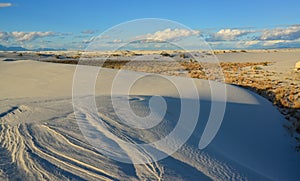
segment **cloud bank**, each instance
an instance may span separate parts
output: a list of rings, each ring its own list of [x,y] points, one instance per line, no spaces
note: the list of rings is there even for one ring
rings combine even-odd
[[[146,34],[142,34],[134,37],[98,37],[94,30],[84,30],[79,33],[62,33],[50,31],[31,31],[33,32],[15,31],[10,32],[4,31],[0,31],[0,44],[8,46],[15,45],[40,47],[41,46],[47,46],[74,49],[83,49],[90,43],[94,42],[96,38],[100,38],[107,44],[103,47],[115,47],[129,42],[135,46],[149,46],[163,46],[158,43],[170,42],[179,43],[187,43],[183,46],[195,47],[199,47],[199,42],[193,41],[195,37],[202,37],[214,49],[249,49],[282,48],[300,48],[300,25],[291,25],[287,26],[274,27],[261,29],[257,28],[229,28],[204,30],[176,29],[167,28],[158,31]]]
[[[265,30],[259,38],[261,40],[295,40],[300,38],[300,25],[295,25],[285,28],[277,28],[269,30]]]
[[[247,30],[231,29],[222,29],[217,32],[211,35],[210,38],[206,39],[209,41],[231,41],[236,40],[240,37],[248,34],[256,32],[253,30]]]
[[[222,29],[214,33],[210,33],[206,39],[207,42],[213,45],[213,48],[220,48],[220,47],[229,49],[250,48],[248,49],[258,48],[256,49],[265,48],[300,48],[300,25],[291,25],[284,27],[279,27],[264,29]]]

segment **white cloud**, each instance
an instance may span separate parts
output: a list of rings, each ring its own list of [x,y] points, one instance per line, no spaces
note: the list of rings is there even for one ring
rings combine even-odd
[[[295,25],[285,28],[277,28],[269,30],[264,30],[259,38],[261,40],[294,40],[300,38],[300,25]]]
[[[291,25],[293,26],[284,27],[286,28],[281,27],[270,29],[261,30],[257,31],[257,32],[256,36],[251,39],[243,39],[245,40],[239,42],[239,44],[244,46],[246,48],[252,47],[259,48],[266,48],[271,47],[269,48],[288,47],[299,47],[300,39],[300,25]]]
[[[200,31],[195,30],[181,29],[173,29],[167,28],[167,29],[160,31],[158,31],[152,34],[141,35],[141,36],[136,37],[136,39],[145,39],[151,41],[174,41],[179,40],[182,38],[192,36],[196,36],[200,35]]]
[[[54,32],[49,31],[47,32],[21,32],[16,31],[12,32],[0,32],[0,40],[4,41],[8,41],[10,39],[20,42],[22,42],[34,40],[40,38],[52,36],[59,35]]]
[[[51,36],[55,35],[55,33],[50,31],[46,32],[11,32],[12,37],[17,41],[23,42],[24,41],[30,41],[35,39],[44,37]]]
[[[237,43],[242,46],[244,48],[284,48],[289,47],[293,48],[300,47],[300,38],[299,38],[295,40],[259,40],[241,41]]]
[[[283,40],[267,40],[269,41],[264,41],[262,42],[262,46],[268,46],[266,47],[277,45],[275,44],[284,43],[287,41]]]
[[[9,7],[13,5],[12,3],[0,3],[0,8],[3,7]]]
[[[287,45],[298,44],[298,46],[300,42],[300,38],[299,38],[295,40],[273,40],[261,41],[261,45],[263,46],[270,47],[281,45]]]
[[[255,32],[255,30],[247,30],[231,29],[222,29],[217,32],[211,35],[210,38],[206,39],[209,41],[231,41],[235,40],[239,37]]]
[[[88,33],[93,33],[89,29],[78,34],[53,32],[51,31],[43,32],[39,31],[25,32],[21,31],[7,32],[0,32],[0,44],[11,46],[19,45],[26,46],[33,45],[31,46],[39,47],[43,45],[52,47],[67,46],[63,48],[85,47],[89,43],[98,41],[102,43],[101,45],[93,45],[98,49],[102,46],[113,49],[127,42],[131,44],[127,46],[135,46],[139,48],[143,45],[143,47],[149,46],[149,48],[154,47],[154,48],[163,47],[165,42],[180,41],[184,46],[195,47],[199,47],[199,42],[196,42],[188,37],[198,36],[200,35],[200,31],[185,29],[174,29],[168,28],[156,32],[133,37],[116,36],[111,37],[102,35],[101,36],[93,37]],[[292,26],[270,28],[266,29],[240,28],[241,29],[231,28],[202,30],[201,34],[209,43],[213,48],[220,49],[233,49],[240,48],[244,49],[249,48],[270,48],[293,47],[300,47],[300,25],[290,25]],[[76,39],[76,44],[72,43],[73,40]],[[71,39],[66,37],[72,35]],[[57,37],[52,39],[47,37]],[[60,39],[65,38],[63,41]],[[145,42],[150,44],[144,44]]]

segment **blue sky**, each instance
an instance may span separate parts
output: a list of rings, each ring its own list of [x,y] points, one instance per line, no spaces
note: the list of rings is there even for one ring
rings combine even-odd
[[[150,1],[120,0],[111,1],[107,0],[67,0],[63,1],[55,0],[50,1],[42,0],[0,0],[0,44],[7,46],[22,46],[26,48],[48,47],[57,48],[82,49],[86,46],[86,42],[111,27],[130,20],[145,18],[161,18],[176,21],[183,24],[196,31],[215,49],[256,48],[299,47],[300,43],[300,15],[299,11],[300,7],[300,1],[295,0],[275,1],[254,0],[250,1],[241,0],[229,1],[179,1],[175,0],[171,1],[154,0]],[[158,31],[164,32],[164,28]],[[171,28],[170,34],[174,33]],[[176,31],[179,37],[180,32]]]

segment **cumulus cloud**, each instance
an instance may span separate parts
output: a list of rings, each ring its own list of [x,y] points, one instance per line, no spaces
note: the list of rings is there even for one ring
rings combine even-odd
[[[16,41],[21,41],[21,42],[25,41],[29,41],[39,38],[51,36],[55,35],[55,33],[50,31],[48,32],[11,32],[11,34]]]
[[[213,34],[208,38],[207,37],[207,41],[231,41],[236,40],[240,37],[248,34],[253,33],[256,31],[254,30],[247,30],[231,29],[222,29],[217,32]]]
[[[247,38],[245,38],[237,43],[241,45],[245,48],[271,48],[292,47],[299,47],[300,43],[300,25],[290,25],[292,26],[283,27],[279,27],[260,30],[257,30],[254,35],[251,39]]]
[[[259,38],[261,40],[295,40],[299,38],[300,38],[300,25],[296,25],[285,28],[277,28],[268,30],[264,30]]]
[[[167,29],[160,31],[158,31],[152,34],[141,35],[141,36],[136,37],[136,39],[145,39],[151,41],[174,41],[179,40],[185,37],[193,36],[197,36],[200,35],[200,31],[195,30],[181,29],[173,29],[167,28]]]
[[[5,7],[9,7],[13,5],[12,3],[0,3],[0,8]]]
[[[47,32],[27,32],[16,31],[12,32],[0,32],[0,40],[2,40],[6,41],[10,39],[12,39],[19,42],[22,42],[34,40],[40,38],[52,36],[54,36],[57,34],[54,32],[49,31]]]
[[[135,46],[140,48],[142,44],[145,48],[147,46],[158,47],[165,46],[164,43],[169,42],[183,40],[190,37],[200,35],[200,31],[185,29],[174,29],[169,28],[151,33],[145,34],[138,36],[132,37],[116,36],[118,37],[102,36],[92,37],[95,31],[91,30],[86,30],[74,35],[71,33],[64,33],[48,31],[46,32],[37,31],[27,32],[20,31],[8,32],[0,32],[0,44],[11,45],[19,44],[29,46],[30,44],[40,46],[42,40],[47,44],[51,43],[57,47],[61,40],[57,40],[73,35],[71,39],[76,39],[76,45],[84,46],[92,42],[98,42],[94,39],[98,39],[110,48],[116,48],[114,47],[126,43],[130,43],[130,46]],[[244,28],[208,29],[201,30],[201,36],[205,38],[210,44],[212,47],[220,49],[247,48],[269,48],[292,47],[300,47],[300,25],[292,25],[284,27],[277,27],[262,29]],[[182,41],[186,47],[187,43],[191,47],[198,46],[197,42],[186,39],[188,41]],[[75,44],[71,43],[67,44],[69,39],[64,39],[64,44],[67,48],[76,46]],[[55,37],[53,40],[46,37]],[[33,41],[37,39],[39,41]]]

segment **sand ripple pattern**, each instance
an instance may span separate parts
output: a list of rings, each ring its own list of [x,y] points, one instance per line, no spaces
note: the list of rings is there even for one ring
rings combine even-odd
[[[42,100],[26,100],[26,105],[20,100],[0,101],[4,106],[0,106],[0,179],[3,180],[175,180],[196,180],[200,178],[203,180],[247,180],[247,178],[236,169],[235,165],[223,160],[219,160],[210,153],[200,151],[193,143],[188,142],[172,156],[158,162],[153,161],[151,156],[146,150],[140,149],[139,154],[150,162],[146,164],[126,164],[115,161],[100,153],[87,142],[81,132],[75,119],[71,103],[71,99],[66,98],[62,99]],[[103,111],[98,114],[104,121],[109,131],[126,141],[131,143],[152,141],[152,139],[158,139],[171,129],[167,127],[170,123],[164,124],[156,130],[141,132],[135,132],[121,125],[112,111],[112,108],[107,105],[98,109]],[[143,97],[137,97],[136,99],[132,98],[132,106],[144,109],[144,114],[147,114],[147,109],[144,105]],[[103,103],[108,102],[106,97],[96,98]],[[87,118],[94,115],[85,114]],[[131,150],[121,150],[128,153]]]

